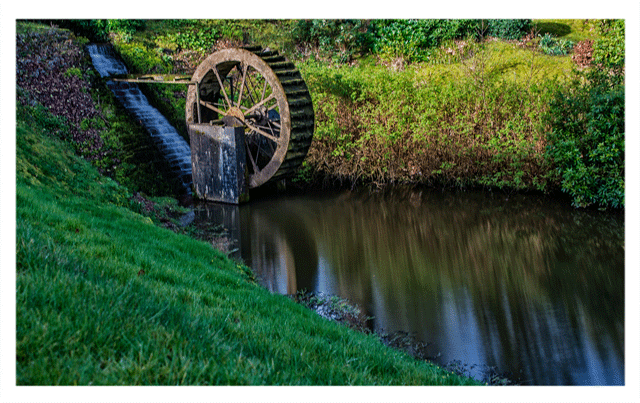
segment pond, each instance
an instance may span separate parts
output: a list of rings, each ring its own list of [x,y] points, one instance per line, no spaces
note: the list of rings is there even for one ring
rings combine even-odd
[[[428,345],[437,364],[462,366],[469,375],[480,378],[481,371],[492,368],[522,385],[624,385],[624,217],[621,213],[575,210],[563,202],[540,196],[395,188],[389,191],[346,191],[264,197],[239,207],[208,203],[196,207],[196,222],[223,223],[236,255],[252,268],[260,282],[272,292],[291,295],[301,290],[340,296],[359,306],[371,318],[371,327],[380,333],[407,332]]]

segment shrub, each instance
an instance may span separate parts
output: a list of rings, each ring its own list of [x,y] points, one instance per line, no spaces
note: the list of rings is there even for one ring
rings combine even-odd
[[[595,204],[607,207],[619,208],[624,207],[624,148],[625,106],[624,87],[619,84],[611,86],[607,83],[610,79],[592,76],[599,73],[591,72],[586,74],[587,84],[574,83],[574,89],[559,91],[551,105],[551,128],[546,155],[555,166],[557,175],[563,191],[571,195],[575,207],[584,207]]]
[[[434,181],[461,185],[473,183],[492,186],[545,189],[544,136],[544,123],[541,118],[546,110],[556,81],[542,80],[534,84],[524,77],[515,81],[510,58],[503,52],[490,53],[496,45],[487,45],[483,70],[479,65],[467,70],[459,65],[426,65],[392,73],[384,66],[368,66],[329,68],[318,63],[299,64],[313,98],[317,126],[307,161],[310,167],[345,180],[361,180],[381,183],[409,181],[427,183]]]
[[[312,20],[299,20],[292,33],[300,47],[306,45],[316,49],[321,57],[331,57],[336,61],[343,62],[351,60],[355,54],[361,54],[369,52],[372,44],[372,35],[369,30],[369,22],[366,20],[337,20],[316,19]]]
[[[613,75],[620,75],[624,67],[625,57],[625,25],[624,20],[605,20],[600,26],[601,36],[594,42],[593,61],[594,63],[612,71]]]
[[[566,55],[572,51],[573,47],[573,42],[568,40],[555,38],[551,34],[547,33],[545,35],[540,37],[539,47],[545,54],[553,56]]]
[[[509,40],[514,40],[519,39],[531,31],[532,25],[532,21],[529,19],[491,19],[487,21],[487,35]]]
[[[477,33],[478,20],[443,20],[428,19],[424,20],[375,20],[372,25],[372,31],[374,38],[373,51],[386,59],[401,57],[408,61],[424,61],[429,60],[432,49],[437,47],[445,41],[473,35]]]
[[[103,42],[107,40],[110,33],[130,35],[145,28],[145,20],[102,19],[87,19],[85,20],[65,20],[59,21],[60,25],[68,27],[77,33],[94,41]]]
[[[207,29],[201,29],[176,32],[177,33],[167,35],[167,39],[177,45],[179,49],[183,49],[194,50],[203,53],[210,51],[220,36],[220,33],[214,28],[209,28]]]

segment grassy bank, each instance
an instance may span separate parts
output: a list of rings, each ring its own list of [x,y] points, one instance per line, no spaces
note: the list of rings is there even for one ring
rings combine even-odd
[[[93,385],[296,384],[335,385],[348,384],[469,384],[473,382],[384,347],[375,337],[358,333],[323,319],[285,297],[271,294],[251,281],[249,269],[231,261],[208,245],[159,227],[128,207],[127,189],[98,174],[94,168],[74,155],[67,145],[44,134],[44,130],[19,121],[17,128],[17,226],[16,230],[17,380],[18,385]]]
[[[272,294],[253,281],[250,269],[231,260],[208,244],[158,226],[135,193],[99,171],[95,160],[79,157],[72,134],[73,121],[50,113],[24,89],[19,90],[16,136],[16,384],[23,385],[470,385],[478,383],[384,346],[376,336],[363,334],[323,318],[286,297]],[[68,38],[65,33],[46,31],[46,35]],[[58,41],[51,41],[51,48],[60,47]]]

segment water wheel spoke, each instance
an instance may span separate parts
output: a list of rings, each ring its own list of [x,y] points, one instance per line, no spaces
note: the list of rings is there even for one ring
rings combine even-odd
[[[247,78],[248,65],[243,63],[242,68],[242,79],[240,84],[240,88],[238,94],[238,99],[236,105],[238,107],[240,107],[242,99],[244,89],[246,80]]]
[[[200,104],[206,107],[219,114],[224,115],[226,114],[226,112],[220,109],[213,104],[202,100],[200,100]]]
[[[251,107],[251,108],[244,112],[245,115],[249,115],[250,114],[270,100],[275,99],[275,94],[272,93],[269,97],[266,98]],[[275,106],[272,108],[271,109],[275,108]]]
[[[255,160],[252,155],[251,150],[248,143],[245,140],[245,147],[250,161],[253,169],[253,172],[259,172],[259,169]]]
[[[253,124],[253,126],[266,131],[269,131],[274,138],[276,138],[277,134],[272,127],[258,124]],[[271,122],[267,122],[268,125]]]
[[[281,139],[276,137],[253,125],[246,122],[245,121],[245,125],[250,129],[255,132],[272,141],[279,145],[280,145],[281,141]]]
[[[266,93],[267,85],[267,81],[265,80],[264,86],[262,92],[261,99],[264,99]]]
[[[250,104],[255,104],[256,102],[257,97],[254,95],[256,94],[255,85],[253,82],[252,77],[250,74],[247,78],[247,85],[248,89],[247,93],[250,99]]]
[[[229,109],[233,105],[229,99],[229,98],[225,89],[225,87],[216,66],[213,70],[216,77],[220,86],[220,88],[227,103]]]

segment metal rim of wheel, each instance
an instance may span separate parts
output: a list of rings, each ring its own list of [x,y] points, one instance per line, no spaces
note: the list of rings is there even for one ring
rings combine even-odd
[[[290,176],[302,164],[312,140],[314,125],[314,115],[311,97],[304,81],[295,66],[275,51],[265,50],[259,47],[245,47],[220,50],[212,54],[199,65],[191,80],[199,85],[189,87],[186,104],[186,124],[201,123],[241,125],[245,127],[245,145],[249,175],[249,187],[254,188],[270,181]]]

